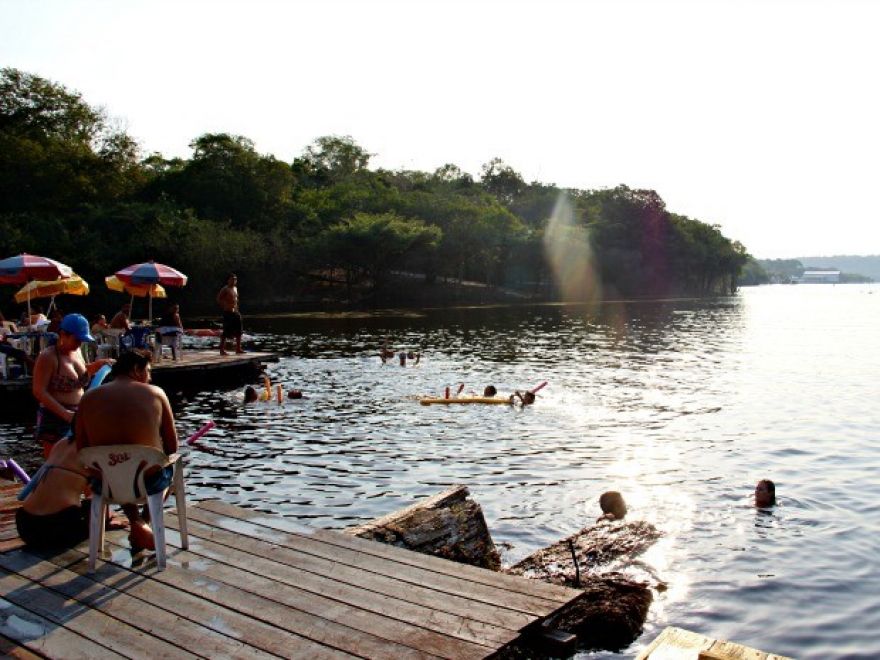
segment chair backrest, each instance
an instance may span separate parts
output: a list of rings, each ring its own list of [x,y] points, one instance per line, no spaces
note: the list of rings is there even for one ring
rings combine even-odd
[[[153,447],[128,444],[130,445],[110,445],[84,448],[79,453],[80,460],[85,467],[97,470],[101,473],[102,483],[101,494],[104,499],[113,503],[121,504],[145,501],[147,494],[144,478],[145,471],[154,466],[164,467],[169,464],[169,459],[163,451]]]

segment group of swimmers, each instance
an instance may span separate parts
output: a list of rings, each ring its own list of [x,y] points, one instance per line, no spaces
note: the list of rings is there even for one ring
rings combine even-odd
[[[616,491],[607,491],[599,497],[599,503],[602,515],[598,517],[596,522],[622,520],[628,512],[627,506],[621,494]],[[766,509],[775,506],[776,502],[775,486],[774,482],[768,479],[762,479],[756,484],[753,500],[755,508]]]

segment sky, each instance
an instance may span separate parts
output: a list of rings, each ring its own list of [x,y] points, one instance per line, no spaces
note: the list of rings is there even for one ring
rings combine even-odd
[[[477,177],[483,164],[498,156],[527,180],[586,190],[624,185],[657,190],[671,211],[715,225],[759,258],[880,253],[876,160],[880,154],[880,87],[878,83],[880,4],[869,0],[533,1],[447,0],[195,1],[0,0],[0,64],[43,76],[81,93],[90,105],[101,106],[137,139],[145,153],[190,157],[189,142],[205,132],[227,132],[251,138],[259,152],[290,162],[320,135],[348,135],[373,155],[370,167],[431,171],[450,162]]]

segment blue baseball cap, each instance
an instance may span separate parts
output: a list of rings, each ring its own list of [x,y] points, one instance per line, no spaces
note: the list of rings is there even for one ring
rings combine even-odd
[[[89,324],[86,318],[80,314],[73,313],[65,315],[60,324],[60,330],[68,333],[75,337],[82,342],[93,342],[96,340],[91,336]]]

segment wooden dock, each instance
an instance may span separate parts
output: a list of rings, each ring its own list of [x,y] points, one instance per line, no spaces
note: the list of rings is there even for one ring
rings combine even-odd
[[[0,653],[18,657],[174,657],[429,658],[485,658],[540,627],[542,621],[580,596],[582,592],[471,567],[331,531],[311,529],[285,518],[262,514],[214,500],[188,506],[189,551],[180,550],[174,508],[166,509],[169,547],[168,570],[157,572],[152,553],[132,554],[124,532],[108,532],[108,552],[95,575],[86,573],[87,545],[52,555],[33,555],[9,536],[12,488],[0,489],[1,529],[5,544],[0,564]]]
[[[248,382],[253,382],[262,371],[264,363],[278,361],[278,355],[266,352],[250,352],[221,356],[217,350],[183,350],[178,361],[165,358],[153,364],[152,371],[153,383],[161,387],[169,394],[185,391],[198,391],[223,386],[236,385]],[[24,410],[29,414],[37,407],[31,392],[31,378],[28,376],[8,381],[0,380],[0,408]]]

